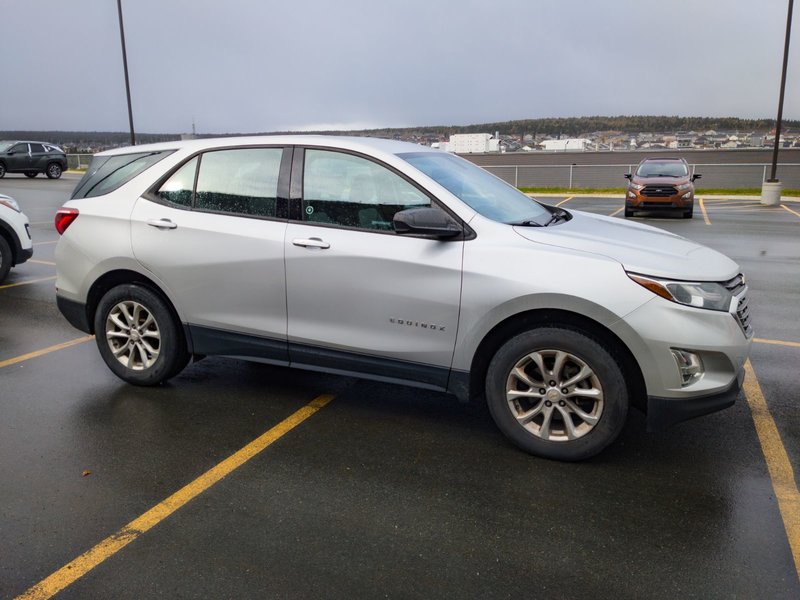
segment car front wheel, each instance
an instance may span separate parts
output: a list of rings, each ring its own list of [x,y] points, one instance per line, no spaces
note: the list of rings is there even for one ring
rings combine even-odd
[[[4,164],[2,163],[0,163],[0,178],[2,178],[5,176],[6,172],[6,168]]]
[[[490,363],[486,380],[486,397],[493,419],[504,434],[520,448],[532,454],[553,459],[569,461],[581,460],[599,453],[617,437],[625,422],[629,403],[627,389],[621,369],[612,354],[586,332],[560,327],[546,327],[525,332],[509,340],[499,349]]]
[[[178,374],[187,364],[189,357],[181,328],[165,301],[155,292],[141,285],[125,284],[113,288],[104,295],[99,304],[94,319],[96,341],[101,355],[110,369],[120,378],[134,385],[150,386],[159,384]]]
[[[11,249],[8,243],[4,237],[0,235],[0,283],[4,281],[10,270],[13,258]]]

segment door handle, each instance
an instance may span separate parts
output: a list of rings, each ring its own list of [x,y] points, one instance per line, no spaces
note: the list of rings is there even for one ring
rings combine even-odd
[[[312,238],[302,239],[298,238],[293,240],[293,245],[302,247],[311,248],[326,249],[330,248],[330,244],[326,242],[319,238],[313,237]]]
[[[177,228],[177,224],[166,218],[160,219],[151,219],[147,221],[147,225],[161,229],[173,229]]]

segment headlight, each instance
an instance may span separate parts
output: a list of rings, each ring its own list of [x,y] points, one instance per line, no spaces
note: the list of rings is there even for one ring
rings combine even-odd
[[[680,184],[676,186],[677,190],[681,191],[690,189],[692,186],[692,184],[687,182],[688,183]]]
[[[722,285],[715,282],[684,282],[654,278],[632,273],[627,273],[632,280],[665,299],[681,304],[694,307],[725,312],[729,310],[732,299],[732,293]]]
[[[15,200],[9,197],[5,196],[0,198],[0,203],[16,211],[17,212],[21,212],[19,206]]]

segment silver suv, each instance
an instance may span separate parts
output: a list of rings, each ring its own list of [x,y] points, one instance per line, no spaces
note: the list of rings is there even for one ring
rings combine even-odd
[[[57,302],[63,315],[80,330],[95,334],[100,354],[113,372],[132,385],[156,385],[178,374],[192,358],[220,355],[449,391],[465,401],[484,397],[498,426],[511,441],[532,454],[564,460],[584,459],[602,450],[621,432],[630,405],[645,411],[651,431],[732,405],[738,394],[752,337],[743,276],[735,263],[719,253],[678,236],[639,224],[542,205],[476,166],[453,155],[412,144],[376,139],[294,136],[182,141],[98,153],[71,198],[57,214]]]

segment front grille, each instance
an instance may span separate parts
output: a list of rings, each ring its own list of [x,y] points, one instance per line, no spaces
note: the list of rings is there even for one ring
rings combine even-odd
[[[642,196],[655,197],[668,197],[676,195],[678,193],[676,187],[671,185],[647,185],[642,189],[641,194]]]
[[[744,278],[741,274],[724,283],[724,285],[734,296],[737,301],[736,314],[736,318],[746,337],[751,337],[753,333],[747,295],[747,287]]]

